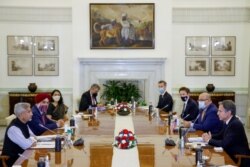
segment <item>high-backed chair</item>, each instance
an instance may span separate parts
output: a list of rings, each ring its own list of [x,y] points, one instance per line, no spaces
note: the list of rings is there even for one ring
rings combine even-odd
[[[7,127],[11,122],[12,120],[16,118],[16,115],[14,114],[11,115],[5,118],[6,122]]]
[[[250,155],[238,155],[240,154],[234,156],[238,159],[238,161],[237,166],[241,166],[242,164],[242,159],[248,159],[248,162],[250,162]],[[249,165],[250,165],[250,164],[249,163]]]

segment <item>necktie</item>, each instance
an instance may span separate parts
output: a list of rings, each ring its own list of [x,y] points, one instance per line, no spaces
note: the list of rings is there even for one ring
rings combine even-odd
[[[186,103],[184,103],[182,112],[181,116],[183,119],[184,115],[184,112],[186,107]]]
[[[203,121],[206,111],[207,110],[203,110],[202,113],[201,117],[201,121]]]
[[[42,119],[44,126],[46,123],[46,117],[45,119],[46,116],[44,112],[42,115]]]

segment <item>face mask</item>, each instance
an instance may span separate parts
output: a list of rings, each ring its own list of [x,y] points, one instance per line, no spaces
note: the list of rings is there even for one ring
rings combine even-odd
[[[53,100],[56,102],[58,102],[60,100],[60,96],[56,95],[57,96],[52,96]]]
[[[48,108],[48,105],[41,105],[38,107],[41,112],[46,113]]]
[[[97,93],[93,93],[92,96],[95,97],[99,94]]]
[[[164,88],[159,88],[159,93],[162,94],[166,91],[165,90]]]
[[[199,109],[205,109],[206,105],[205,106],[205,101],[200,101],[198,102],[199,104]]]
[[[181,96],[181,100],[184,102],[187,101],[188,97],[186,96]]]

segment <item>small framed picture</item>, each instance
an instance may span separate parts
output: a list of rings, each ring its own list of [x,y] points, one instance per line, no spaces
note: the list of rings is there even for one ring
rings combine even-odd
[[[186,76],[205,76],[209,75],[209,58],[207,57],[186,57],[186,67],[185,72]]]
[[[216,76],[235,76],[235,58],[233,57],[212,57],[211,68],[211,75]]]
[[[57,57],[35,57],[35,61],[34,61],[35,66],[35,70],[34,72],[35,76],[58,76],[59,74],[59,58]]]
[[[210,48],[210,41],[208,36],[188,36],[186,37],[185,48],[185,52],[187,56],[209,56]]]
[[[236,37],[234,36],[214,36],[216,37],[212,37],[212,56],[234,56],[236,53]]]
[[[34,42],[35,56],[57,56],[59,53],[59,45],[58,36],[38,36],[34,37]]]
[[[32,36],[7,36],[7,54],[10,55],[32,55],[33,53],[33,47]]]
[[[9,56],[8,59],[8,75],[11,76],[32,76],[33,74],[33,58],[30,56]]]

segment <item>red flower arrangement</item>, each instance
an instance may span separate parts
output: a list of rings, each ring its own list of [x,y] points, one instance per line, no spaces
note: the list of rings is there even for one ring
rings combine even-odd
[[[131,109],[127,103],[121,103],[117,104],[118,105],[114,108],[116,109],[118,114],[121,115],[126,115],[130,114],[130,111]]]
[[[113,145],[121,149],[127,149],[135,147],[137,145],[137,141],[135,135],[130,131],[126,129],[123,129],[123,130],[119,132],[119,135],[115,137],[115,141]]]

